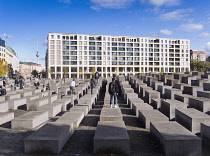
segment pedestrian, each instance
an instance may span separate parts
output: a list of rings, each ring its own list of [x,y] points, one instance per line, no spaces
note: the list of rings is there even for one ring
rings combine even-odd
[[[49,81],[46,86],[46,90],[50,90],[51,87]]]
[[[90,81],[91,90],[91,94],[95,93],[94,92],[94,89],[96,85],[95,78],[94,80],[93,75]]]
[[[109,90],[110,98],[110,107],[113,108],[117,108],[118,107],[117,100],[117,94],[119,91],[119,89],[117,83],[115,82],[115,78],[112,78],[112,81],[109,85],[108,92]],[[114,99],[114,106],[112,103],[113,97]]]
[[[3,82],[3,86],[6,87],[6,80],[4,78]]]
[[[21,78],[19,82],[20,84],[20,89],[23,89],[24,87],[24,82]]]
[[[75,89],[76,85],[74,77],[73,79],[70,83],[70,94],[75,94]]]
[[[5,95],[6,95],[6,88],[4,86],[0,86],[0,96]]]
[[[99,74],[98,70],[97,72],[96,70],[95,77],[97,85],[99,84],[98,80],[100,75]]]

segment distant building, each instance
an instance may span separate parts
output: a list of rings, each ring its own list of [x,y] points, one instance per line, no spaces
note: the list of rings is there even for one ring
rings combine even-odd
[[[10,76],[19,72],[19,59],[17,55],[13,49],[9,46],[5,40],[2,40],[0,37],[0,59],[2,59],[6,61],[10,68],[9,75]]]
[[[59,77],[61,78],[65,76],[70,77],[78,77],[87,78],[97,70],[103,77],[113,76],[114,74],[121,75],[135,74],[149,72],[181,72],[190,71],[190,40],[184,39],[159,38],[153,37],[139,37],[98,35],[80,34],[51,33],[50,33],[48,35],[48,46],[46,54],[46,68],[48,72],[48,77],[56,78]]]
[[[20,62],[20,75],[24,77],[25,78],[31,77],[31,73],[33,70],[37,70],[39,72],[43,71],[44,69],[41,65],[36,63],[30,62]]]
[[[206,61],[209,62],[210,62],[210,56],[206,56]]]
[[[206,61],[206,53],[203,51],[195,51],[191,50],[190,53],[190,58],[193,59],[200,61]]]

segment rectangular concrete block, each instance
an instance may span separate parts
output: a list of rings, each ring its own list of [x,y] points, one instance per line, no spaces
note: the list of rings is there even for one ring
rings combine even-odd
[[[150,122],[156,122],[165,121],[169,121],[169,118],[157,110],[142,110],[140,111],[139,112],[139,118],[141,122],[144,126],[146,129],[150,129]]]
[[[48,119],[48,112],[46,111],[33,111],[26,113],[18,117],[17,117],[11,121],[11,128],[14,129],[32,129],[47,121]]]
[[[201,137],[204,142],[207,143],[208,146],[210,146],[210,123],[201,123]]]
[[[64,123],[60,123],[56,122],[57,123],[48,123],[29,136],[24,140],[24,147],[25,153],[43,152],[52,153],[60,153],[60,152],[73,133],[74,129],[73,126],[73,122],[71,123],[69,122],[68,124]]]
[[[56,122],[63,123],[70,123],[74,122],[73,123],[74,128],[77,128],[83,119],[84,117],[84,112],[76,112],[78,113],[70,112],[66,112],[57,120],[56,121]]]
[[[210,114],[210,99],[202,97],[190,97],[189,100],[189,106],[190,108],[194,108],[204,113]]]
[[[189,107],[189,98],[193,96],[192,95],[184,94],[174,94],[174,99],[184,103],[188,105]]]
[[[168,100],[161,100],[161,106],[160,111],[165,115],[171,120],[175,119],[175,109],[178,108],[187,108],[187,104],[184,103],[176,100],[170,99],[166,99]]]
[[[133,102],[132,105],[132,109],[134,113],[135,113],[138,118],[139,115],[139,111],[144,110],[153,110],[153,107],[146,103],[142,102]]]
[[[145,103],[151,104],[149,103],[151,103],[151,99],[156,98],[160,98],[160,92],[152,90],[146,90],[145,93]]]
[[[164,153],[164,155],[169,156],[201,156],[202,152],[202,142],[200,138],[195,135],[194,135],[186,129],[177,123],[172,121],[168,122],[167,121],[165,122],[152,122],[150,126],[150,131],[153,136],[159,141],[163,149]]]
[[[0,112],[0,125],[1,125],[10,121],[13,119],[14,119],[14,112]]]
[[[13,99],[9,100],[8,99],[9,109],[15,110],[19,108],[18,107],[26,104],[26,98],[23,98],[19,99]]]
[[[18,99],[22,98],[21,97],[21,94],[8,94],[6,95],[5,96],[5,100]]]
[[[99,121],[97,127],[94,137],[94,141],[93,139],[94,145],[94,153],[99,154],[104,154],[104,153],[124,155],[129,155],[130,153],[130,141],[125,125],[123,121]]]
[[[165,98],[168,99],[174,99],[174,94],[182,94],[182,91],[181,90],[172,88],[173,89],[165,88]]]
[[[3,102],[1,102],[0,105],[0,112],[7,112],[9,108],[9,106],[7,105],[9,105],[7,101]]]
[[[79,111],[84,112],[84,115],[87,115],[89,111],[88,108],[88,106],[78,106],[77,105],[73,106],[71,109],[70,107],[70,111],[74,111],[75,112]]]
[[[180,108],[175,110],[175,120],[180,124],[190,131],[195,134],[200,133],[201,122],[202,123],[209,123],[210,121],[210,116],[208,116],[208,115],[201,112],[193,108],[189,108],[183,109]]]
[[[161,99],[159,98],[152,98],[151,101],[150,105],[154,108],[152,109],[159,109],[161,106],[161,101],[160,103]]]
[[[187,94],[197,97],[197,91],[203,91],[203,87],[195,86],[184,86],[184,88],[183,93],[186,94]]]
[[[49,104],[42,106],[38,107],[37,110],[40,111],[47,111],[48,112],[48,116],[50,117],[54,117],[55,116],[59,113],[61,112],[61,110],[62,104],[58,103],[52,103],[54,104]]]
[[[28,103],[27,104],[27,110],[34,111],[35,111],[39,108],[38,107],[45,105],[49,103],[49,98],[47,97],[43,97],[37,100],[36,99],[31,101]]]
[[[123,118],[120,108],[102,108],[100,116],[100,121],[123,121]]]

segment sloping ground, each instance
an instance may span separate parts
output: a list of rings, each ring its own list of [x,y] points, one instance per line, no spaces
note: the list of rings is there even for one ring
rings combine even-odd
[[[94,156],[93,149],[93,139],[97,125],[98,120],[99,122],[100,113],[102,108],[104,95],[102,95],[96,104],[86,117],[84,118],[79,127],[75,129],[74,133],[70,138],[62,150],[59,156]],[[124,121],[130,138],[130,146],[131,156],[160,156],[164,154],[161,151],[160,146],[150,135],[149,131],[144,129],[137,118],[127,104],[125,104],[122,98],[118,96],[118,103],[121,109],[123,116]],[[0,126],[0,155],[9,156],[24,156],[24,138],[30,135],[34,131],[14,130],[10,129],[10,123],[8,123]],[[205,145],[203,145],[203,156],[209,155],[209,148]],[[23,110],[15,110],[15,116],[19,116],[27,112]],[[40,153],[38,154],[34,154],[32,155],[53,156],[58,156],[58,154],[46,154]],[[102,154],[98,156],[110,156],[108,155]],[[55,118],[52,121],[56,120],[56,116]],[[112,156],[116,156],[113,153]]]

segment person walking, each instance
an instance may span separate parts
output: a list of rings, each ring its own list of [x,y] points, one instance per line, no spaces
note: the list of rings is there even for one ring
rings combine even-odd
[[[119,91],[118,85],[116,84],[115,79],[116,78],[112,78],[112,81],[109,85],[108,92],[109,90],[110,98],[110,107],[113,108],[117,108],[118,107],[117,100],[117,94]],[[112,103],[113,97],[114,99],[114,106]]]
[[[92,77],[90,81],[91,93],[92,95],[94,93],[94,89],[96,85],[95,79]]]
[[[98,80],[100,75],[99,74],[98,70],[97,72],[96,70],[95,77],[97,85],[99,84]]]
[[[73,79],[70,83],[70,94],[75,94],[75,89],[76,85],[74,77]]]

